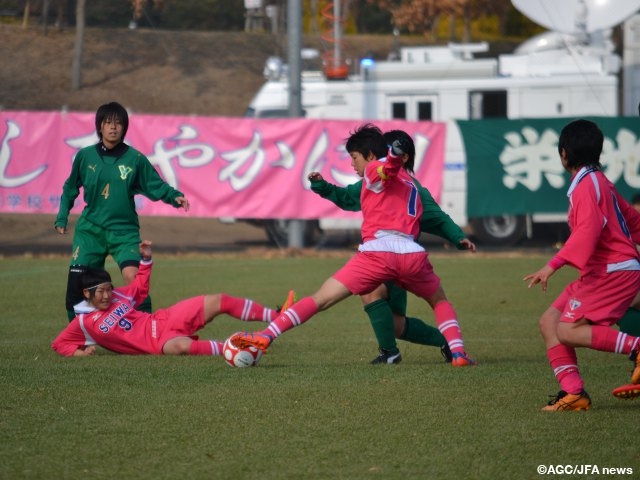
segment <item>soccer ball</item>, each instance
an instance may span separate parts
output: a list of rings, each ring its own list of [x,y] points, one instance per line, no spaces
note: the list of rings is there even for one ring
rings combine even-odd
[[[254,347],[242,348],[238,348],[232,343],[229,337],[225,342],[223,348],[223,354],[225,361],[229,366],[241,368],[244,367],[255,366],[259,361],[262,355],[262,351]]]

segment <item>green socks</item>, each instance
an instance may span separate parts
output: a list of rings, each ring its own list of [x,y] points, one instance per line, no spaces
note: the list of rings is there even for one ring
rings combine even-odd
[[[364,309],[369,318],[380,348],[385,350],[391,353],[395,353],[399,352],[396,342],[394,331],[393,313],[387,301],[381,299],[373,302],[365,306]]]
[[[410,317],[406,317],[405,329],[403,333],[399,338],[412,343],[439,347],[448,343],[440,331],[435,327],[429,325],[419,319]]]
[[[634,336],[640,336],[640,311],[634,308],[629,308],[618,322],[617,324],[620,330],[625,333]]]

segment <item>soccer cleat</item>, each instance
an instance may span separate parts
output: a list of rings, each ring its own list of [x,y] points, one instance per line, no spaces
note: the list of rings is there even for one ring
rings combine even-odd
[[[440,349],[443,357],[445,362],[446,363],[451,363],[453,359],[453,357],[452,353],[448,344],[443,344]]]
[[[379,351],[379,355],[370,362],[372,365],[383,364],[396,364],[401,363],[402,359],[400,351],[393,353],[387,350],[380,348]]]
[[[552,397],[547,406],[541,409],[544,411],[585,411],[590,409],[591,401],[587,392],[583,389],[579,394],[570,394],[562,390],[558,392],[558,394]]]
[[[273,340],[269,335],[256,332],[240,332],[231,336],[230,340],[232,344],[241,349],[253,347],[265,352]]]
[[[451,365],[455,367],[476,366],[477,362],[472,359],[464,352],[457,352],[452,354]]]
[[[640,346],[637,346],[632,352],[629,358],[633,361],[635,366],[631,376],[631,384],[640,384]]]
[[[282,306],[277,308],[278,312],[282,313],[291,307],[296,301],[295,291],[294,290],[290,290],[285,301]]]
[[[624,385],[616,388],[612,391],[612,395],[618,398],[623,399],[634,399],[640,396],[640,385],[636,384],[627,384],[629,385]]]

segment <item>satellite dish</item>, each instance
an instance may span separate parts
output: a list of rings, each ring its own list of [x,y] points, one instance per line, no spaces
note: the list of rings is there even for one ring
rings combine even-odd
[[[640,9],[640,0],[511,0],[516,9],[536,23],[552,31],[571,34],[591,33],[597,31],[610,28],[621,23]]]
[[[535,53],[545,51],[561,49],[578,44],[576,36],[554,31],[545,31],[521,43],[514,51],[516,55]]]

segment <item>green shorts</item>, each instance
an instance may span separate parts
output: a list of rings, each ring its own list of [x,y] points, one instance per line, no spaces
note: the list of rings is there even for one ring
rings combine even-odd
[[[127,266],[137,266],[140,259],[139,245],[141,241],[139,229],[123,230],[109,230],[92,223],[81,216],[78,220],[74,234],[70,265],[80,265],[98,268],[104,268],[106,258],[111,255],[121,270]]]
[[[385,283],[388,291],[388,302],[391,309],[393,313],[402,315],[406,317],[407,301],[407,292],[396,284],[392,282]]]

